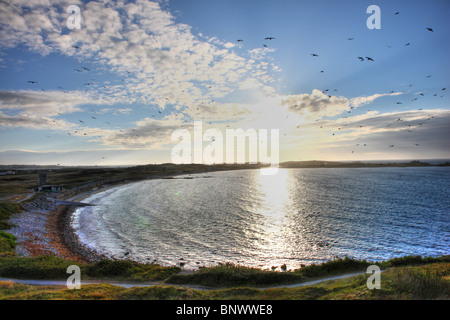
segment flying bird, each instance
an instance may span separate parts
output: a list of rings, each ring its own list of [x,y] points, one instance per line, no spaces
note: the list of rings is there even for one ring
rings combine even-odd
[[[395,15],[397,15],[401,12],[395,12],[394,16]]]
[[[34,84],[38,83],[35,81],[26,81],[29,83]]]
[[[433,32],[435,31],[431,28],[426,28],[428,31]]]
[[[374,61],[372,58],[368,57],[365,58],[369,61]]]
[[[351,38],[347,38],[347,40],[354,40],[354,38],[352,36]]]
[[[318,57],[318,55],[314,53],[310,54],[315,57]]]
[[[405,46],[408,46],[412,43],[406,43]]]
[[[243,40],[242,39],[238,39],[237,42],[243,42]]]
[[[361,60],[359,61],[364,61],[364,58],[362,57],[356,57]]]
[[[276,38],[273,37],[266,37],[265,40],[272,40]]]

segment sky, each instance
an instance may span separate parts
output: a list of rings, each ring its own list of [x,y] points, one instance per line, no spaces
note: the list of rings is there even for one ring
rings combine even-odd
[[[319,160],[340,161],[450,159],[450,81],[449,70],[450,2],[446,0],[418,1],[390,1],[210,0],[112,1],[42,0],[0,1],[0,164],[85,165],[131,165],[172,162],[171,153],[178,141],[172,141],[172,134],[179,129],[194,130],[194,121],[202,121],[203,132],[211,128],[225,134],[227,129],[279,130],[279,161]],[[72,4],[80,9],[79,29],[73,28],[74,11],[66,10]],[[368,10],[370,5],[377,5],[379,12]],[[368,28],[376,22],[380,28]],[[204,141],[204,147],[216,141]]]

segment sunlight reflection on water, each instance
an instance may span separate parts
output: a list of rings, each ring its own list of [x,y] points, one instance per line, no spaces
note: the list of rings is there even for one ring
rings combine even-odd
[[[74,214],[73,225],[83,242],[101,252],[117,258],[127,258],[143,262],[156,261],[164,265],[174,265],[183,260],[186,268],[229,262],[264,268],[285,264],[291,268],[344,256],[381,260],[408,254],[435,255],[449,254],[450,240],[449,197],[448,193],[450,172],[447,168],[362,168],[358,169],[280,169],[276,175],[261,175],[258,170],[229,171],[194,175],[187,178],[150,180],[112,189],[95,195],[86,200],[99,205],[80,209]]]

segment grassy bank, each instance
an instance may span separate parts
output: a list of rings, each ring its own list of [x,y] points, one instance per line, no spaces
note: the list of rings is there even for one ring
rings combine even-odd
[[[105,260],[94,263],[82,263],[66,260],[55,256],[21,257],[11,252],[0,254],[0,277],[5,277],[23,279],[67,279],[66,269],[69,265],[79,265],[83,279],[109,279],[135,281],[163,281],[167,284],[187,285],[185,284],[213,287],[251,286],[256,287],[302,282],[328,276],[366,270],[369,265],[376,264],[383,270],[398,267],[421,266],[439,263],[450,264],[450,256],[446,256],[434,258],[430,257],[412,256],[397,258],[382,262],[372,262],[347,258],[334,260],[319,264],[312,265],[286,272],[269,271],[248,267],[229,264],[201,268],[197,271],[189,273],[181,272],[182,268],[174,267],[166,267],[155,264],[146,264],[125,260]]]
[[[59,299],[94,300],[103,299],[126,300],[162,300],[241,300],[333,300],[366,300],[393,299],[397,300],[424,299],[450,299],[450,262],[440,262],[413,266],[404,266],[392,267],[381,274],[381,289],[369,290],[366,284],[368,275],[363,275],[337,280],[327,281],[316,285],[293,288],[260,289],[248,287],[240,287],[212,290],[197,290],[189,288],[177,287],[166,285],[159,285],[148,287],[138,287],[129,289],[108,284],[83,285],[80,290],[70,290],[64,287],[29,286],[10,282],[0,282],[0,299],[41,300]]]
[[[68,275],[66,271],[70,265],[76,265],[80,267],[82,279],[122,280],[131,281],[159,281],[164,280],[181,271],[179,267],[164,267],[154,264],[142,264],[130,261],[114,261],[106,260],[95,263],[81,263],[67,260],[53,256],[25,257],[20,257],[7,252],[0,255],[0,277],[23,279],[45,279],[60,280],[67,279]]]
[[[20,205],[16,204],[4,203],[0,203],[0,230],[7,230],[13,227],[7,220],[14,214],[21,212]],[[16,238],[12,235],[3,231],[0,231],[0,253],[5,252],[13,252],[15,248],[16,244],[15,242]]]

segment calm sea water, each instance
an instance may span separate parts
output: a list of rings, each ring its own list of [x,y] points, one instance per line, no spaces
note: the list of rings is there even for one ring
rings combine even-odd
[[[383,260],[406,255],[436,256],[450,253],[450,168],[440,167],[422,168],[362,168],[280,169],[276,175],[264,176],[257,170],[232,171],[182,176],[172,179],[149,180],[115,188],[94,195],[84,200],[97,205],[78,209],[73,216],[72,224],[83,243],[111,257],[126,258],[142,262],[156,261],[163,265],[177,265],[184,261],[186,268],[229,262],[263,268],[285,264],[290,268],[346,256],[360,259]]]

